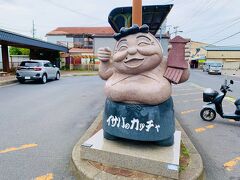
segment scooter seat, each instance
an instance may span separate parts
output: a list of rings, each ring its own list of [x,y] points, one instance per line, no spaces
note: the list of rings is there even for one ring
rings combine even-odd
[[[234,104],[237,106],[240,105],[240,98],[236,100]]]

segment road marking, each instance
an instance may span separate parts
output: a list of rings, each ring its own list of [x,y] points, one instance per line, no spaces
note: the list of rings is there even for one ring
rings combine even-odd
[[[225,163],[224,164],[224,168],[229,171],[233,170],[236,165],[240,163],[240,156],[238,157],[237,157],[234,159]]]
[[[205,128],[211,129],[215,127],[215,125],[209,125],[204,127],[207,127]]]
[[[195,88],[175,88],[172,90],[177,91],[182,91],[195,90]]]
[[[207,88],[205,88],[203,87],[194,83],[191,83],[191,86],[195,87],[195,88],[203,90]]]
[[[202,94],[204,92],[194,92],[190,93],[176,94],[172,95],[173,97],[176,96],[182,96],[187,95],[198,94]]]
[[[190,110],[182,111],[181,114],[184,115],[189,113],[198,111],[200,109],[192,109]]]
[[[14,147],[8,148],[4,150],[0,150],[0,154],[8,153],[9,152],[21,150],[31,148],[38,146],[37,144],[27,144],[23,145],[19,147]]]
[[[48,174],[41,176],[35,178],[34,180],[53,180],[54,175],[52,174],[54,173],[48,173]]]
[[[180,101],[182,100],[178,101],[174,101],[174,103],[183,103],[192,102],[199,101],[203,101],[203,99],[201,98],[196,98],[198,99],[186,100]]]
[[[195,131],[199,133],[200,132],[202,132],[206,130],[205,128],[196,128]]]
[[[235,98],[230,96],[225,96],[227,97],[223,98],[229,102],[233,103],[237,100]],[[191,83],[191,87],[192,86],[198,89],[205,90],[206,88],[198,85],[194,83]]]
[[[215,128],[215,125],[209,125],[207,126],[206,126],[198,128],[195,129],[195,132],[200,133],[206,131],[207,129],[211,129]]]
[[[233,103],[237,100],[235,98],[230,96],[226,96],[225,99],[230,102]]]
[[[0,85],[0,88],[10,87],[18,84],[19,83],[11,83],[13,84]]]

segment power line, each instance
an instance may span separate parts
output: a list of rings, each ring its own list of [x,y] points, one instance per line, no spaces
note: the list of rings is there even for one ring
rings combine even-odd
[[[1,25],[0,24],[0,28],[5,29],[12,31],[25,32],[31,33],[30,32],[30,31],[19,29],[9,27]]]
[[[240,44],[232,44],[230,45],[225,45],[228,46],[240,46]]]
[[[240,30],[239,32],[233,34],[229,36],[217,41],[213,43],[210,43],[213,45],[223,41],[232,37],[238,34],[240,34]]]
[[[174,3],[174,0],[169,0],[171,1],[163,2],[162,4]]]
[[[205,40],[209,38],[209,37],[213,37],[222,32],[226,30],[227,29],[228,29],[236,24],[238,24],[240,22],[240,18],[238,18],[237,22],[234,23],[230,25],[225,27],[218,31],[211,34],[202,40]]]
[[[198,16],[204,12],[205,12],[207,8],[208,10],[210,6],[213,2],[214,3],[215,0],[205,0],[208,1],[203,3],[202,0],[199,5],[198,2],[194,9],[191,9],[191,12],[195,12],[190,16],[189,15],[189,19],[187,20],[188,21],[184,20],[184,24],[180,24],[180,26],[182,26],[187,23],[188,24],[192,24],[192,21],[193,23],[195,17],[198,15]]]
[[[238,17],[236,17],[223,21],[222,21],[219,23],[207,25],[205,23],[204,28],[204,29],[218,27],[226,26],[226,23],[229,23],[227,22],[231,23],[236,21],[240,19],[239,15]],[[190,29],[190,31],[185,31],[185,33],[197,32],[198,31],[203,31],[203,29],[198,27],[196,28]]]
[[[44,0],[45,2],[50,3],[55,6],[62,9],[68,10],[70,12],[83,16],[93,19],[95,19],[100,20],[105,22],[106,21],[100,18],[95,17],[84,13],[82,13],[73,9],[69,8],[65,6],[63,6],[59,4],[54,2],[55,1],[49,0]]]

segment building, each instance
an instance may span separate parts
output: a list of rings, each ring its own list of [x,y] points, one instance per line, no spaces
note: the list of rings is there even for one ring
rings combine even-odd
[[[190,47],[191,55],[191,60],[190,64],[192,68],[199,68],[201,69],[204,62],[218,62],[223,64],[223,69],[230,69],[234,70],[240,68],[240,46],[215,46],[200,42],[192,41],[191,42],[191,49]]]
[[[190,64],[191,68],[202,68],[203,64],[206,60],[206,56],[207,52],[203,47],[207,46],[208,44],[202,42],[192,41],[191,40],[190,47],[190,55],[191,59]]]
[[[213,62],[219,62],[223,64],[223,69],[233,69],[235,70],[240,69],[240,46],[236,47],[238,46],[207,46],[202,48],[206,50],[206,61]]]
[[[2,51],[1,53],[2,49],[1,51],[1,44],[0,46],[0,70],[4,69],[3,68],[2,59]]]
[[[37,39],[26,36],[13,32],[2,29],[0,29],[0,42],[1,48],[2,70],[6,73],[13,71],[15,69],[10,69],[9,52],[9,46],[13,47],[26,48],[30,50],[30,56],[29,54],[30,59],[40,59],[49,60],[57,65],[59,65],[59,52],[68,52],[68,49],[64,46],[62,46]]]
[[[68,69],[80,69],[87,64],[95,61],[96,56],[96,52],[99,47],[106,45],[112,49],[116,41],[113,39],[114,32],[111,27],[59,27],[46,34],[47,40],[49,42],[67,46],[70,52],[62,54],[63,61],[62,62],[62,67],[66,67]]]
[[[59,27],[54,30],[46,34],[47,40],[48,42],[55,43],[61,45],[67,46],[69,49],[69,53],[64,53],[61,55],[62,59],[62,67],[66,67],[68,69],[86,69],[86,66],[89,70],[89,65],[92,61],[94,64],[98,64],[99,62],[96,56],[97,52],[100,47],[110,47],[113,51],[116,41],[113,37],[115,31],[110,27]],[[161,36],[161,42],[164,51],[164,55],[167,55],[167,50],[169,38],[167,34]],[[160,35],[158,32],[155,36],[160,40]],[[94,65],[93,65],[96,70],[98,66]]]

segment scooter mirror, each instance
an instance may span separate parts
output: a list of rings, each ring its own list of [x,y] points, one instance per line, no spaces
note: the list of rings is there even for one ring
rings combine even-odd
[[[227,83],[227,79],[225,79],[224,84],[226,87]]]
[[[230,80],[230,84],[234,84],[234,81],[232,80]]]

